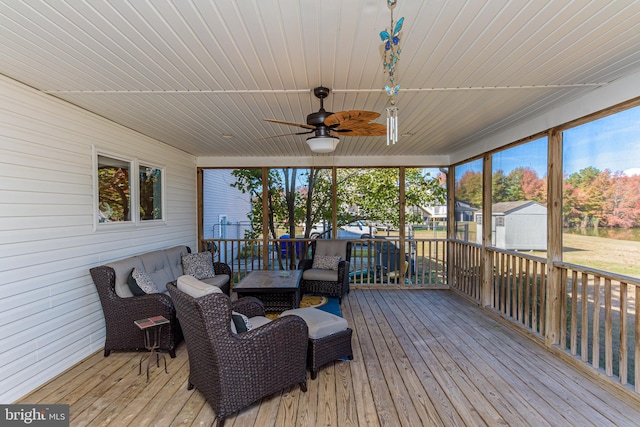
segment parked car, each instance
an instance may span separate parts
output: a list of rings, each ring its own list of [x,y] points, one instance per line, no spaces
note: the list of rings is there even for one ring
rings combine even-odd
[[[357,220],[339,227],[337,238],[344,239],[356,239],[360,238],[365,239],[369,239],[377,234],[377,229],[375,226],[369,225],[365,222],[361,220]],[[326,230],[322,223],[315,223],[313,226],[309,235],[311,239],[322,238],[329,238],[331,227],[328,223]]]

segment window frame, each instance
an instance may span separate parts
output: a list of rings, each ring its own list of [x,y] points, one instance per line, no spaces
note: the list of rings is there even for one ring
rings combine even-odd
[[[167,224],[166,201],[166,167],[155,163],[140,159],[134,156],[128,156],[105,150],[99,149],[93,146],[93,172],[92,176],[93,198],[92,208],[93,214],[93,227],[94,231],[101,231],[144,227],[163,226]],[[99,214],[97,209],[99,202],[99,181],[98,172],[99,162],[98,160],[100,156],[105,157],[124,162],[129,163],[129,179],[130,195],[129,199],[130,209],[130,219],[126,221],[114,222],[100,222]],[[140,182],[139,175],[140,167],[147,167],[157,169],[161,171],[161,187],[160,191],[161,195],[161,206],[162,218],[156,219],[144,220],[140,219]]]

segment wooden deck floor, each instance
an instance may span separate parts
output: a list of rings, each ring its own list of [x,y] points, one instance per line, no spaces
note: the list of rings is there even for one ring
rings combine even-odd
[[[321,370],[316,381],[308,380],[308,393],[302,393],[297,387],[266,399],[228,419],[225,426],[349,426],[353,425],[418,426],[498,426],[569,426],[637,426],[640,422],[640,404],[614,388],[600,385],[548,352],[543,347],[449,291],[353,290],[343,302],[343,315],[354,329],[354,361],[339,361]],[[71,425],[164,426],[211,426],[214,422],[214,414],[198,391],[186,389],[188,370],[186,346],[182,344],[175,359],[168,359],[168,373],[152,367],[150,383],[145,383],[145,375],[138,376],[139,353],[114,353],[106,359],[98,352],[23,399],[18,403],[70,403]]]

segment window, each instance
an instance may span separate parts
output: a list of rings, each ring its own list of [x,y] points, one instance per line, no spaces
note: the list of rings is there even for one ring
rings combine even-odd
[[[131,221],[131,161],[110,157],[103,155],[98,155],[97,173],[98,183],[98,223],[110,223],[114,222],[119,223]]]
[[[640,240],[640,136],[640,107],[634,107],[575,127],[563,132],[563,261],[640,278],[640,271],[635,250],[620,250],[624,243],[629,249]]]
[[[96,227],[111,224],[138,224],[165,219],[164,210],[164,169],[159,167],[140,162],[135,159],[100,153],[96,153],[96,159],[95,198],[96,214]]]
[[[481,234],[477,233],[478,226],[474,221],[474,216],[482,212],[482,196],[483,186],[482,159],[478,159],[473,161],[459,165],[454,168],[455,184],[454,192],[455,196],[455,235],[457,239],[478,243],[481,242]]]
[[[228,220],[227,215],[219,215],[219,220],[220,236],[218,236],[222,239],[227,239],[227,230]]]
[[[139,217],[141,221],[152,220],[163,220],[163,214],[162,201],[163,177],[162,169],[148,166],[139,165],[139,197],[140,201],[139,206]]]
[[[547,241],[547,160],[548,144],[547,137],[538,139],[514,146],[496,153],[492,154],[492,214],[494,218],[494,223],[491,232],[492,245],[498,248],[509,250],[532,251],[535,256],[546,257]],[[509,219],[508,229],[496,230],[496,227],[504,227],[507,215]]]

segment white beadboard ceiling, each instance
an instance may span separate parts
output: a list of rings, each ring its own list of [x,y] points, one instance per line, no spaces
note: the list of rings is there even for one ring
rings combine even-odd
[[[382,69],[382,44],[377,34],[389,25],[390,15],[385,0],[41,0],[0,0],[0,73],[199,157],[305,157],[311,155],[304,136],[286,136],[264,140],[257,138],[298,131],[292,127],[264,122],[263,117],[305,123],[307,114],[317,111],[320,104],[311,91],[320,84],[333,90],[324,104],[328,111],[360,109],[383,112],[390,99],[382,89],[386,81]],[[464,149],[477,140],[640,70],[640,1],[632,0],[487,0],[398,0],[394,18],[406,17],[401,37],[402,53],[396,77],[402,88],[396,100],[400,111],[400,143],[387,147],[384,137],[342,137],[335,156],[445,156]]]

